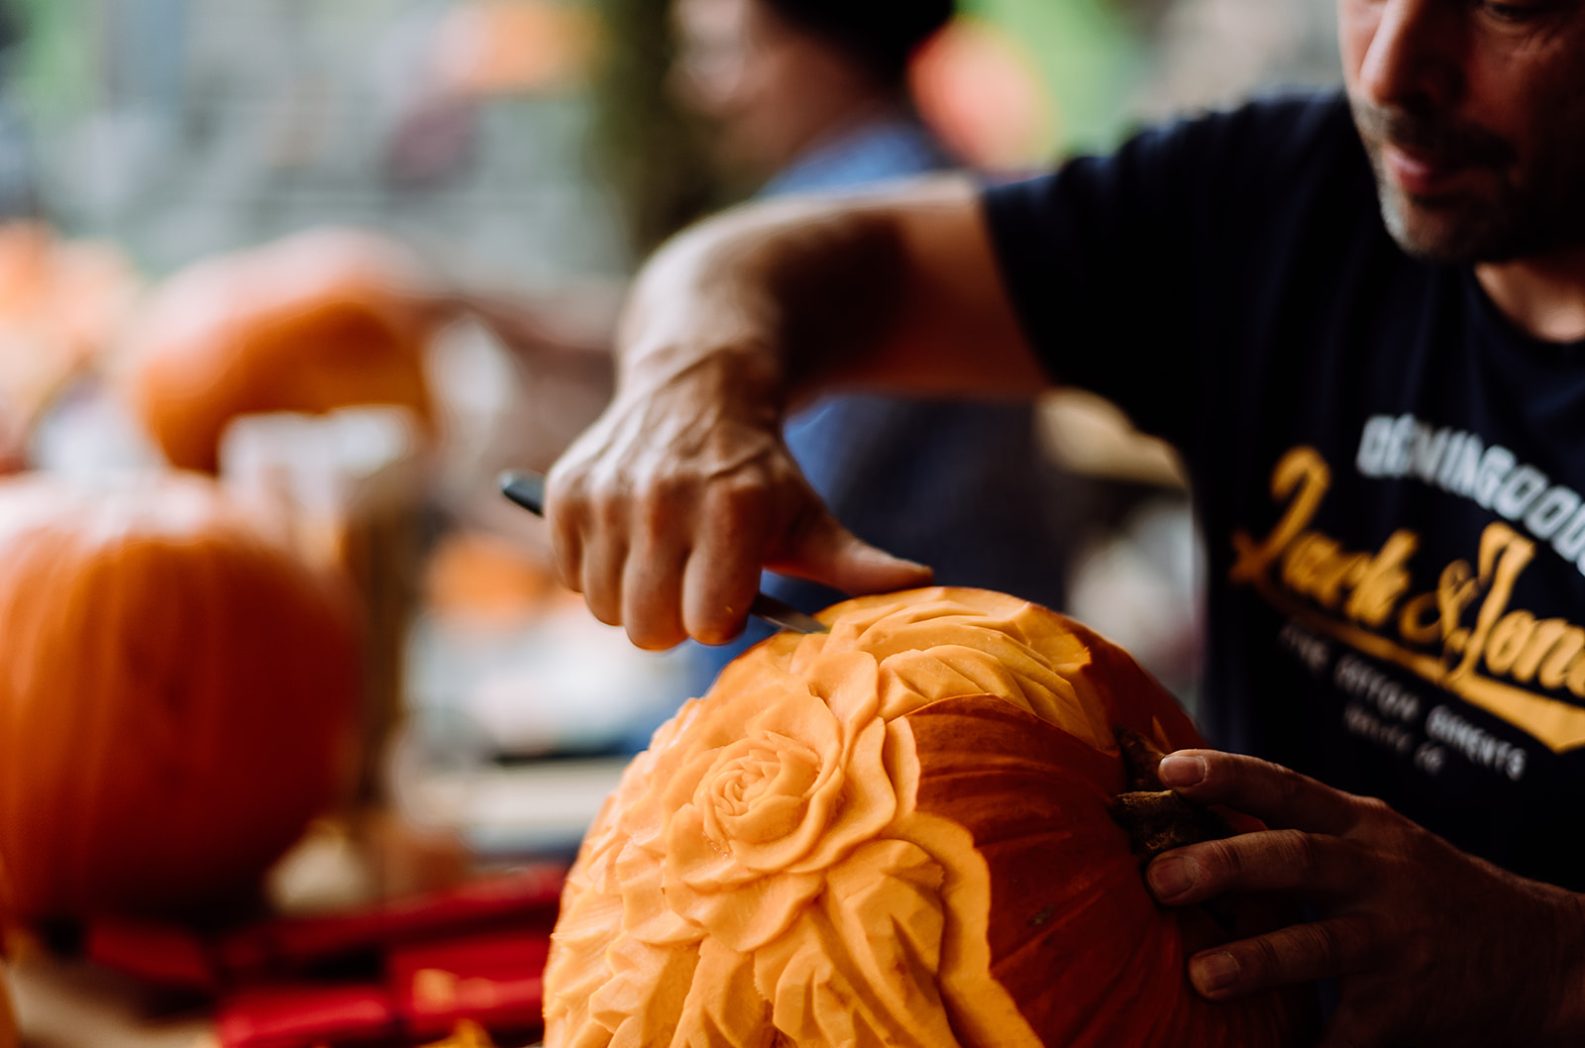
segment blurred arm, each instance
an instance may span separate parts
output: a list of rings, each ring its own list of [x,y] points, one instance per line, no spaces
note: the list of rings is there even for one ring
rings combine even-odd
[[[783,398],[808,395],[845,383],[902,391],[961,395],[1034,396],[1048,383],[1022,335],[999,278],[974,183],[955,177],[907,183],[894,189],[839,198],[805,197],[739,208],[694,227],[664,247],[642,272],[618,333],[621,382],[640,381],[652,371],[718,353],[754,353],[776,373]]]

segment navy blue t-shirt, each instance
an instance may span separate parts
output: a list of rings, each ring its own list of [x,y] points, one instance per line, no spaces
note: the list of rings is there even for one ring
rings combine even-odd
[[[1585,890],[1585,848],[1574,829],[1585,802],[1585,345],[1541,342],[1516,329],[1490,302],[1468,267],[1425,264],[1407,257],[1385,233],[1367,160],[1341,96],[1274,99],[1145,133],[1108,158],[1074,160],[1050,177],[986,190],[985,205],[1003,274],[1030,338],[1055,378],[1115,399],[1142,428],[1169,439],[1185,455],[1209,552],[1206,730],[1216,744],[1284,763],[1347,790],[1376,796],[1464,848],[1522,874]]]

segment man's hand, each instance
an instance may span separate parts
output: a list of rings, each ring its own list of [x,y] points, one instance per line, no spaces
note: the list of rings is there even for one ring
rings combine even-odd
[[[779,427],[790,403],[845,387],[965,396],[1029,397],[1044,389],[1049,380],[1027,344],[1000,281],[975,184],[955,177],[844,197],[826,195],[753,204],[713,217],[670,241],[642,270],[615,333],[617,393],[607,412],[552,469],[545,506],[563,581],[582,592],[600,620],[625,626],[637,645],[664,649],[688,637],[723,643],[741,630],[762,566],[857,594],[926,584],[931,571],[862,543],[838,524],[811,490],[782,443]]]
[[[1328,1048],[1396,1044],[1585,1044],[1585,906],[1575,894],[1513,875],[1456,849],[1378,801],[1348,794],[1271,763],[1213,751],[1189,750],[1170,755],[1159,765],[1162,782],[1197,803],[1224,805],[1260,818],[1270,829],[1182,848],[1159,856],[1148,868],[1148,882],[1159,900],[1172,905],[1197,903],[1228,893],[1279,893],[1311,900],[1318,920],[1202,952],[1190,960],[1189,977],[1199,992],[1212,999],[1235,997],[1268,987],[1338,978],[1341,1000],[1323,1043]]]
[[[724,643],[742,630],[763,566],[856,594],[919,585],[929,582],[929,568],[896,558],[862,542],[835,521],[807,483],[782,442],[779,416],[739,373],[742,362],[727,353],[629,383],[596,424],[557,462],[548,479],[546,507],[562,582],[583,593],[593,614],[606,623],[625,626],[635,645],[651,649],[669,648],[689,636],[707,643]]]

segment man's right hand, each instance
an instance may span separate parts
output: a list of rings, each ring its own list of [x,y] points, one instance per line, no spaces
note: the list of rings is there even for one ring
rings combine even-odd
[[[837,522],[808,484],[781,439],[779,414],[742,375],[744,358],[725,351],[629,385],[556,464],[549,477],[545,502],[562,582],[583,593],[592,612],[603,622],[624,626],[635,645],[654,650],[669,648],[689,637],[708,643],[724,643],[741,632],[764,566],[857,594],[928,584],[931,569],[892,556],[859,540]]]
[[[926,585],[932,572],[863,543],[836,522],[808,484],[780,438],[788,403],[844,385],[954,396],[1029,397],[1046,387],[1046,376],[1026,344],[999,281],[974,184],[959,178],[901,186],[871,195],[790,199],[742,208],[717,216],[674,238],[642,269],[616,333],[616,395],[600,419],[575,442],[550,473],[545,502],[560,575],[604,622],[623,625],[641,648],[665,649],[690,636],[708,643],[725,642],[741,631],[763,567],[856,594]]]

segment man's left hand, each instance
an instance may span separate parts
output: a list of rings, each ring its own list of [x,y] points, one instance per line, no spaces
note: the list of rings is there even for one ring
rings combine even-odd
[[[1282,894],[1313,901],[1316,920],[1204,951],[1191,958],[1188,974],[1196,989],[1211,1000],[1236,997],[1272,986],[1338,979],[1341,999],[1322,1044],[1328,1048],[1410,1043],[1453,1045],[1585,1043],[1585,897],[1509,873],[1459,850],[1377,800],[1347,794],[1272,763],[1214,751],[1186,750],[1168,756],[1160,765],[1161,782],[1196,803],[1222,805],[1260,818],[1269,829],[1180,848],[1157,857],[1146,873],[1153,892],[1166,905],[1194,904],[1230,893]]]

